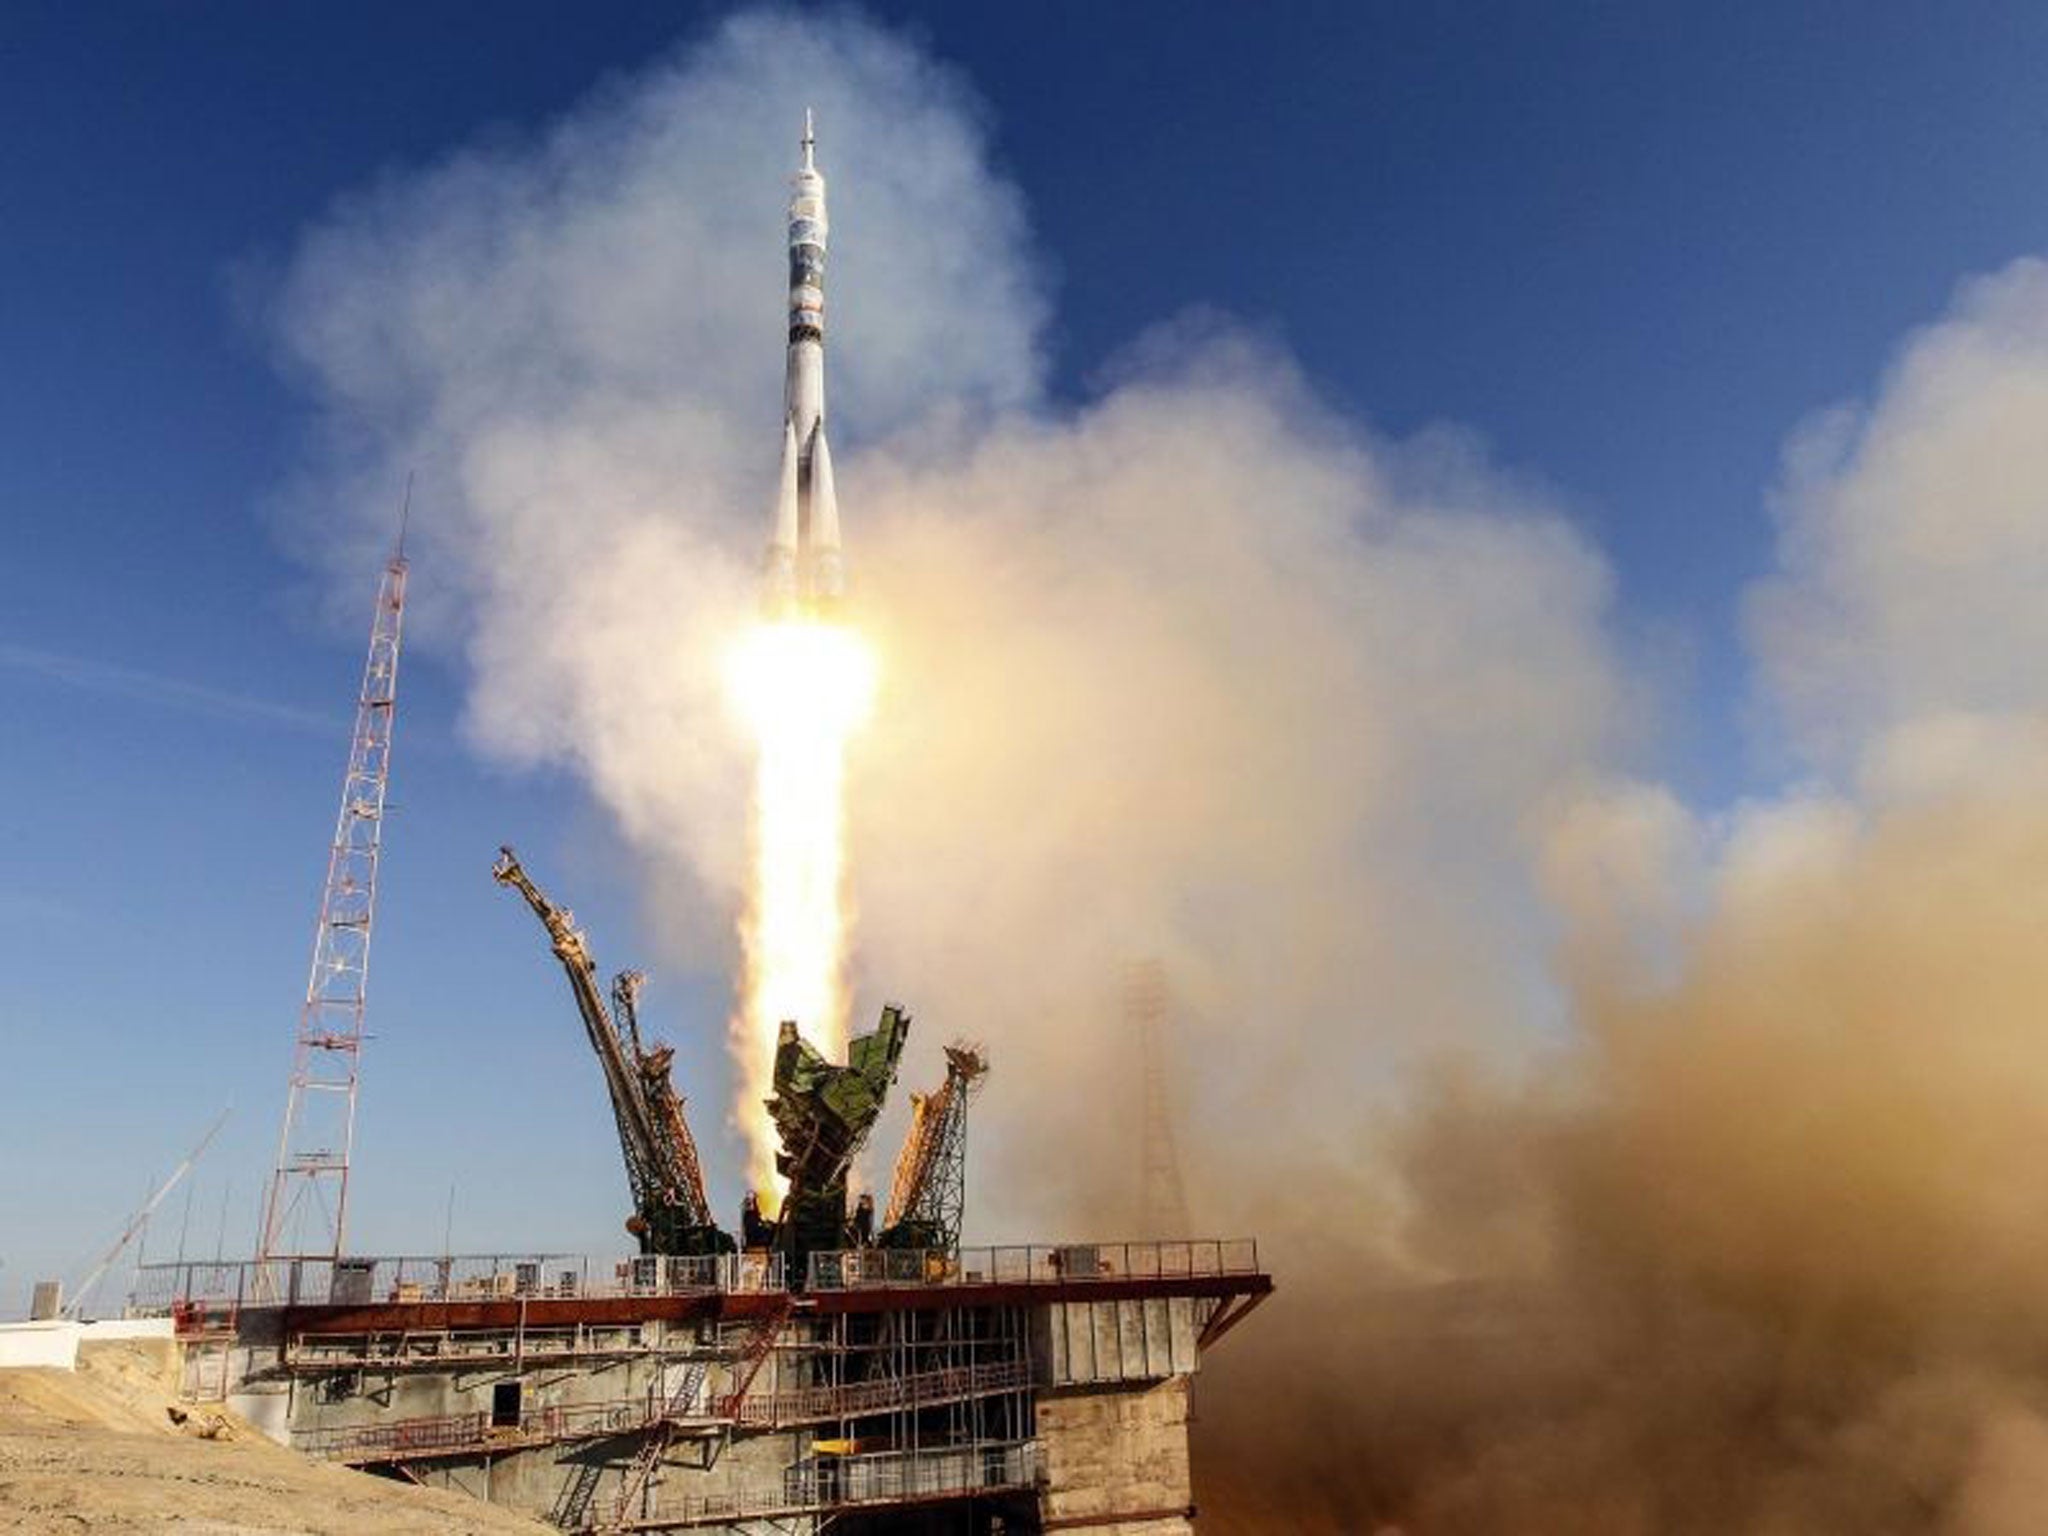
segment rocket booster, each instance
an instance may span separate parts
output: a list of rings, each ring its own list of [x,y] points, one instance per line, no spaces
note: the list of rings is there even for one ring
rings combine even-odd
[[[764,605],[773,617],[795,613],[830,614],[844,594],[838,511],[824,411],[824,272],[828,235],[825,180],[815,166],[812,118],[807,109],[800,168],[793,180],[788,220],[789,294],[785,396],[785,426],[773,530],[766,563]]]

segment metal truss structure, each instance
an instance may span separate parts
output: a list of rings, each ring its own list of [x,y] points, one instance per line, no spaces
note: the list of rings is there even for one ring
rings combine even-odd
[[[605,1078],[634,1205],[628,1228],[639,1238],[643,1253],[677,1255],[730,1252],[734,1243],[716,1225],[709,1206],[699,1156],[671,1076],[673,1048],[646,1046],[638,1026],[637,998],[645,979],[641,972],[627,970],[614,978],[610,1010],[598,988],[596,964],[571,912],[553,903],[533,882],[510,847],[504,847],[493,870],[494,879],[518,892],[542,923],[564,972]]]
[[[896,1164],[881,1239],[884,1246],[957,1251],[964,1217],[966,1186],[966,1116],[969,1101],[985,1079],[989,1065],[981,1048],[958,1040],[946,1048],[947,1074],[944,1084],[932,1094],[912,1096],[912,1122]]]
[[[277,1162],[268,1192],[257,1251],[259,1261],[286,1258],[339,1258],[344,1250],[349,1167],[354,1132],[375,897],[393,732],[407,572],[402,539],[381,576],[337,820],[315,932],[309,977],[298,1030]]]

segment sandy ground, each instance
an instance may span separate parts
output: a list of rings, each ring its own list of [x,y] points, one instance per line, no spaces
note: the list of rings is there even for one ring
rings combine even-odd
[[[0,1369],[0,1530],[33,1532],[176,1532],[202,1536],[443,1532],[536,1536],[551,1529],[458,1495],[417,1488],[311,1460],[266,1440],[251,1427],[214,1407],[181,1408],[168,1388],[169,1345],[105,1341],[82,1350],[76,1373],[42,1369]],[[186,1415],[182,1425],[173,1421],[173,1408]]]

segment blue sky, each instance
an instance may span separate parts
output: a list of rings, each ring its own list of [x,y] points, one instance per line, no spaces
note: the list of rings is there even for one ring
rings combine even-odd
[[[1228,311],[1280,339],[1325,397],[1395,435],[1443,420],[1481,434],[1501,462],[1546,484],[1616,567],[1622,630],[1672,678],[1653,768],[1706,806],[1776,786],[1785,760],[1755,729],[1737,608],[1772,553],[1766,498],[1786,436],[1811,412],[1870,389],[1904,332],[1940,312],[1960,279],[2048,247],[2047,15],[2032,5],[1225,7],[876,5],[963,73],[982,102],[997,164],[1020,189],[1052,296],[1053,391],[1077,401],[1137,334],[1195,305]],[[375,572],[342,622],[280,523],[280,487],[305,456],[313,416],[253,312],[306,228],[339,198],[468,143],[531,131],[709,26],[669,5],[366,7],[15,6],[0,47],[0,489],[11,579],[0,623],[0,1314],[42,1273],[75,1268],[228,1100],[236,1115],[196,1180],[190,1248],[209,1252],[223,1196],[240,1249],[269,1157]],[[613,1247],[617,1174],[594,1079],[530,920],[488,884],[490,855],[509,837],[590,925],[603,963],[624,964],[650,949],[615,835],[567,777],[492,767],[464,745],[456,658],[415,650],[405,672],[365,1087],[359,1246],[435,1246],[451,1182],[458,1247],[537,1236],[568,1246]],[[722,1008],[722,977],[657,977],[655,1019]],[[173,1246],[182,1193],[150,1237],[154,1252]]]

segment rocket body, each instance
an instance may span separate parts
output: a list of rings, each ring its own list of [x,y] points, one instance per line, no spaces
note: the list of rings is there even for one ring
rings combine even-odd
[[[836,495],[827,440],[824,395],[824,279],[828,234],[825,180],[815,167],[811,117],[807,111],[801,165],[793,181],[788,220],[789,292],[785,392],[785,426],[775,514],[766,567],[764,603],[772,616],[831,613],[844,593]]]

